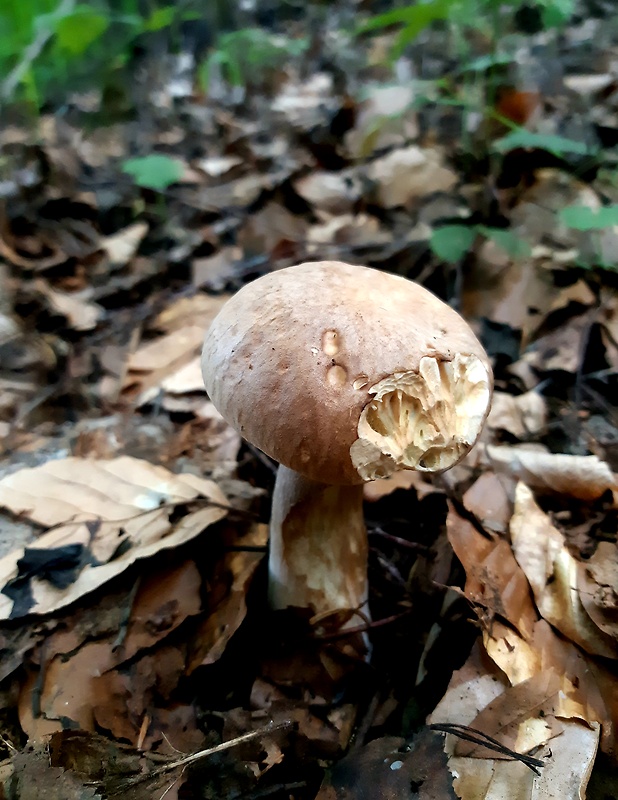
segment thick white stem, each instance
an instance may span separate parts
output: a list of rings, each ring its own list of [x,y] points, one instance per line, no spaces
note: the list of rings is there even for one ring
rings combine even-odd
[[[271,606],[276,609],[291,607],[307,608],[320,615],[339,610],[359,610],[367,615],[367,565],[368,545],[363,513],[363,496],[362,485],[346,486],[333,486],[314,482],[281,465],[278,472],[274,491],[270,530],[269,597]],[[351,626],[361,625],[363,620],[355,614],[347,624]]]

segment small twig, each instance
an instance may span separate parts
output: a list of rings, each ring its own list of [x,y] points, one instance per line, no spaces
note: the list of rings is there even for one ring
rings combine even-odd
[[[451,734],[465,740],[499,753],[505,756],[510,760],[516,760],[522,762],[538,776],[541,774],[537,768],[545,766],[545,762],[527,755],[519,753],[508,748],[492,737],[479,730],[463,725],[447,723],[442,724],[432,724],[428,727],[433,730]]]
[[[353,627],[347,628],[343,630],[331,633],[319,634],[314,635],[315,640],[324,641],[334,640],[360,633],[364,633],[370,630],[390,624],[412,613],[412,608],[403,612],[375,621],[367,620],[365,624]],[[365,616],[358,612],[356,612],[361,616]]]
[[[367,530],[370,535],[377,535],[382,537],[396,545],[419,552],[426,553],[430,553],[431,549],[425,545],[407,540],[384,531],[381,527],[377,526]]]
[[[290,727],[293,723],[290,719],[283,722],[275,724],[273,723],[263,728],[253,731],[230,740],[214,747],[194,753],[180,759],[165,764],[152,770],[148,773],[143,774],[130,779],[126,782],[130,787],[179,768],[184,768],[196,762],[215,754],[232,748],[236,746],[272,733],[272,732]]]

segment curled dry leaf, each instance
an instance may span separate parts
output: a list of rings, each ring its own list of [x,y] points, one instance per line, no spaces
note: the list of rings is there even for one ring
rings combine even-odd
[[[293,185],[298,194],[316,209],[336,215],[352,211],[354,203],[361,197],[361,187],[356,169],[337,172],[323,172],[315,171],[297,180]]]
[[[65,317],[70,327],[77,331],[86,331],[94,329],[105,313],[103,307],[91,301],[92,289],[88,288],[78,292],[66,292],[53,289],[44,281],[40,279],[35,282],[36,289],[45,297],[53,311]]]
[[[106,252],[111,268],[118,268],[126,265],[133,257],[136,253],[139,246],[148,231],[148,224],[142,221],[134,223],[110,236],[104,237],[100,240],[100,247]]]
[[[509,479],[502,476],[498,476],[491,472],[484,472],[466,492],[463,497],[463,502],[466,509],[471,512],[488,532],[506,533],[512,512],[512,493]]]
[[[597,627],[586,611],[577,589],[578,569],[580,565],[567,549],[564,535],[555,528],[547,514],[537,505],[530,489],[522,482],[516,487],[514,512],[510,526],[512,543],[515,557],[530,583],[538,610],[542,617],[569,639],[591,654],[611,658],[618,658],[618,643]]]
[[[35,552],[51,548],[54,554],[65,553],[67,547],[77,551],[76,578],[62,587],[54,584],[49,569],[37,575],[20,573],[19,563],[24,556],[23,547],[0,560],[0,585],[4,586],[0,599],[0,620],[25,613],[47,613],[65,606],[97,588],[122,572],[137,559],[148,557],[163,549],[173,548],[193,538],[226,515],[226,498],[214,482],[191,475],[175,475],[167,470],[139,459],[122,457],[99,461],[77,458],[59,459],[31,469],[23,469],[0,480],[0,506],[39,525],[55,528],[37,538]],[[174,505],[195,501],[201,506],[172,524],[170,520]],[[7,595],[7,585],[12,586],[11,599]]]
[[[502,392],[494,392],[491,410],[486,423],[489,428],[495,430],[503,430],[520,439],[531,434],[538,434],[545,427],[547,416],[547,410],[545,401],[541,395],[534,391],[529,391],[521,395],[515,396]]]
[[[600,542],[595,552],[587,562],[578,564],[578,589],[580,598],[588,614],[600,630],[618,640],[618,550],[613,542]]]
[[[437,192],[451,190],[458,180],[457,174],[445,166],[443,156],[438,150],[421,148],[417,146],[410,146],[403,149],[398,149],[372,162],[367,169],[368,178],[376,183],[379,201],[383,207],[388,208],[399,206],[407,206],[418,198]]]
[[[505,446],[479,445],[477,449],[477,458],[485,465],[492,467],[496,472],[505,473],[517,478],[535,489],[547,492],[569,495],[578,499],[590,501],[599,498],[608,490],[615,491],[618,486],[616,478],[608,465],[595,456],[580,456],[550,453],[537,446]]]
[[[447,519],[447,536],[466,573],[465,595],[476,608],[490,630],[497,617],[507,620],[525,637],[531,635],[537,616],[530,599],[530,590],[525,576],[513,558],[510,546],[506,539],[493,535],[483,536],[470,521],[463,518],[451,506]]]

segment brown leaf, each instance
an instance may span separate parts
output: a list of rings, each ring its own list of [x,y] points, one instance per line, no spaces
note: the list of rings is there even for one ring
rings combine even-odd
[[[587,613],[600,630],[618,640],[618,550],[615,544],[607,542],[599,542],[595,552],[587,562],[578,564],[578,588],[581,601]]]
[[[442,750],[441,737],[425,728],[413,737],[410,743],[396,737],[385,737],[375,740],[360,748],[356,748],[333,767],[318,793],[316,800],[418,800],[455,800],[456,796],[452,788],[446,768],[446,758]]]
[[[554,526],[549,518],[536,503],[530,489],[523,483],[518,483],[515,496],[515,507],[510,527],[514,553],[531,586],[537,607],[542,617],[555,627],[565,636],[589,653],[611,658],[618,658],[618,644],[596,627],[586,612],[576,588],[577,584],[578,563],[568,551],[564,537]]]
[[[510,546],[506,540],[495,536],[484,536],[468,521],[459,516],[451,507],[447,519],[447,534],[455,553],[462,563],[466,572],[465,596],[475,605],[482,609],[481,615],[490,629],[496,616],[500,616],[507,620],[525,637],[531,635],[537,615],[532,603],[528,583],[525,576],[513,557]]]
[[[14,756],[13,761],[14,773],[9,782],[10,787],[8,796],[23,798],[23,800],[93,800],[103,797],[93,786],[85,786],[80,778],[74,774],[58,767],[50,766],[48,755],[45,749],[41,748],[30,748]]]
[[[188,673],[192,672],[200,666],[214,663],[221,657],[230,639],[246,616],[246,595],[252,578],[263,557],[262,553],[246,551],[228,552],[217,564],[210,582],[214,590],[210,592],[208,614],[198,628],[194,637],[189,662]],[[247,535],[236,541],[237,545],[250,547],[265,545],[268,537],[267,527],[263,525],[254,525]]]
[[[201,608],[200,590],[201,576],[194,561],[187,561],[178,566],[163,572],[157,572],[141,583],[131,610],[126,636],[115,652],[116,663],[130,659],[143,649],[152,647],[174,630],[190,616],[198,614]]]
[[[437,149],[422,149],[414,145],[392,151],[387,155],[372,161],[367,170],[368,177],[376,183],[379,202],[386,208],[392,208],[398,206],[410,206],[414,201],[431,193],[451,190],[458,180],[457,174],[445,166],[443,156]]]
[[[492,405],[486,424],[491,430],[503,430],[520,439],[533,434],[537,434],[542,431],[546,424],[547,416],[547,410],[545,400],[536,391],[530,391],[521,395],[515,396],[502,392],[493,392]]]

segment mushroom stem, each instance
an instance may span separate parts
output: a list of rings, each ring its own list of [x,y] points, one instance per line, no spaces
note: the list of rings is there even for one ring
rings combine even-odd
[[[315,482],[280,464],[274,489],[270,531],[269,577],[269,596],[271,607],[281,609],[289,607],[310,608],[318,616],[341,610],[359,610],[367,615],[367,565],[368,549],[366,528],[363,516],[363,485],[335,486]],[[356,614],[349,619],[349,626],[362,625],[362,619]]]

